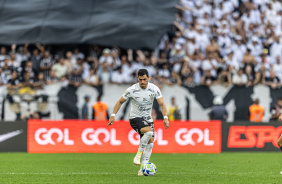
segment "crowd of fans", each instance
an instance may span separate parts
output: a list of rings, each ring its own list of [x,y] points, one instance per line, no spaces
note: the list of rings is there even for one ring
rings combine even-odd
[[[265,84],[273,88],[281,87],[282,77],[282,44],[281,40],[282,32],[282,3],[277,0],[198,0],[180,0],[176,8],[176,20],[168,33],[164,35],[158,46],[154,51],[128,50],[123,50],[117,47],[109,48],[94,46],[89,46],[86,52],[82,52],[79,47],[68,50],[56,50],[39,44],[19,46],[14,45],[10,47],[2,46],[0,50],[0,85],[9,84],[8,88],[16,88],[24,86],[41,89],[45,84],[50,84],[60,82],[77,87],[84,83],[99,88],[105,83],[120,84],[129,84],[137,82],[136,77],[136,71],[141,68],[145,68],[149,71],[152,81],[160,87],[164,85],[181,85],[192,87],[199,85],[209,86],[213,84],[249,86],[260,84]]]

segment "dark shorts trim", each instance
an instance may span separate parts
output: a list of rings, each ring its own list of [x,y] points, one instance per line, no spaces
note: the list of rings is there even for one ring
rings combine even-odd
[[[153,122],[147,122],[149,121],[142,119],[144,118],[132,118],[134,119],[129,119],[130,124],[133,129],[140,135],[140,139],[143,135],[144,134],[141,134],[140,130],[145,127],[150,126],[153,131],[153,138],[155,133],[154,129],[154,125]]]

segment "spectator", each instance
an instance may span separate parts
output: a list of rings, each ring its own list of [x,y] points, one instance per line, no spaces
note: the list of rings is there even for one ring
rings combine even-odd
[[[113,59],[111,55],[110,56],[111,50],[107,48],[106,47],[103,51],[103,55],[99,58],[99,64],[101,64],[105,62],[107,63],[109,67],[112,67],[113,65]]]
[[[234,85],[241,86],[245,86],[247,84],[248,80],[247,75],[243,73],[243,69],[241,68],[239,68],[236,73],[236,75],[235,73],[232,77],[232,82]]]
[[[256,65],[256,61],[254,56],[252,54],[251,56],[250,49],[247,49],[242,59],[242,66],[246,67],[247,65],[251,65],[249,66],[254,67]]]
[[[40,63],[42,58],[42,54],[40,54],[38,49],[34,49],[30,58],[31,63],[32,61],[32,66],[34,71],[36,75],[39,73],[40,67]]]
[[[97,74],[97,70],[96,70],[93,68],[91,68],[89,74],[85,76],[83,80],[84,80],[84,83],[92,86],[96,87],[98,86],[100,82],[99,77]]]
[[[168,106],[168,117],[169,121],[180,120],[181,120],[181,116],[180,109],[178,105],[176,105],[175,101],[175,97],[171,97],[171,105]]]
[[[50,77],[49,75],[46,79],[46,83],[48,84],[52,84],[60,82],[60,80],[57,76],[56,78],[56,74],[54,70],[51,70],[50,73]]]
[[[127,75],[122,71],[122,67],[119,67],[115,70],[117,71],[114,71],[112,75],[112,80],[110,81],[114,84],[125,84],[126,82],[126,77]]]
[[[40,63],[40,71],[43,72],[45,78],[46,78],[50,75],[50,71],[52,67],[52,66],[54,63],[49,51],[45,51],[42,59]]]
[[[272,69],[276,74],[280,81],[281,83],[282,79],[282,68],[281,59],[278,55],[276,58],[276,63],[272,65]]]
[[[2,46],[0,50],[0,61],[2,61],[7,58],[8,58],[7,51],[6,47]]]
[[[101,120],[108,120],[109,118],[108,110],[108,106],[107,104],[102,102],[101,100],[101,96],[99,96],[97,97],[97,101],[94,105],[93,103],[93,119],[96,120],[100,121]]]
[[[164,64],[162,68],[163,69],[159,69],[158,75],[166,79],[168,79],[170,76],[170,72],[168,68],[169,68],[168,65],[169,64]]]
[[[113,62],[114,68],[115,68],[121,65],[121,61],[119,57],[119,53],[118,49],[115,48],[111,50],[111,55]]]
[[[270,65],[269,67],[268,63],[261,63],[257,65],[255,69],[255,76],[254,85],[261,84],[265,84],[265,78],[269,76]]]
[[[13,71],[11,77],[12,78],[8,80],[7,87],[8,93],[7,98],[9,102],[11,110],[15,113],[16,113],[16,119],[19,120],[21,116],[20,110],[20,106],[19,103],[14,100],[14,95],[17,95],[18,93],[18,89],[23,86],[22,85],[21,81],[18,78],[18,76],[16,71]]]
[[[249,120],[252,122],[262,122],[264,114],[264,108],[260,105],[259,104],[259,100],[257,97],[253,102],[253,106],[252,104],[249,108]]]
[[[2,72],[4,73],[7,80],[9,80],[11,78],[12,72],[14,69],[14,67],[9,64],[9,60],[7,58],[5,59],[4,60],[0,65],[0,68],[2,68]]]
[[[217,72],[218,64],[217,60],[216,60],[211,57],[213,56],[212,53],[207,53],[207,59],[203,61],[201,65],[201,69],[204,71],[210,71],[211,75],[214,77],[218,76],[217,75]]]
[[[72,60],[72,64],[73,66],[77,64],[77,60],[78,58],[82,59],[86,58],[85,57],[83,53],[79,51],[79,48],[75,48],[73,51],[72,57],[71,62]]]
[[[8,60],[9,65],[16,69],[16,68],[20,67],[20,63],[16,60],[16,56],[15,52],[10,52],[9,59],[8,57],[9,62]]]
[[[34,88],[38,90],[42,90],[44,87],[46,83],[44,79],[44,75],[42,72],[38,74],[37,78],[36,78],[34,83],[33,86]]]
[[[67,75],[71,75],[72,71],[73,71],[74,65],[73,63],[77,64],[76,63],[76,58],[75,60],[72,56],[72,52],[71,51],[67,51],[66,53],[65,64],[64,64],[67,68]]]
[[[282,97],[279,97],[277,100],[276,104],[274,106],[273,105],[271,109],[271,113],[272,115],[271,120],[273,120],[277,121],[279,116],[282,114]]]
[[[270,49],[270,55],[273,61],[275,61],[275,59],[278,55],[281,59],[282,55],[282,45],[280,41],[280,36],[274,36],[274,41],[271,46]]]
[[[230,72],[228,72],[225,70],[221,70],[221,71],[218,76],[217,83],[222,85],[226,87],[227,87],[232,84],[231,76]]]
[[[17,51],[19,52],[16,52],[16,45],[14,43],[11,47],[11,51],[14,53],[17,53],[15,54],[18,65],[19,64],[20,66],[23,61],[27,61],[30,56],[30,54],[28,50],[28,44],[24,44],[26,45],[23,47],[19,47]]]
[[[174,84],[178,85],[181,85],[182,83],[180,76],[174,71],[171,72],[171,77],[169,79],[169,83],[167,84],[172,85],[176,85]]]
[[[56,77],[60,79],[61,78],[66,76],[67,74],[68,69],[66,65],[65,64],[65,60],[62,58],[60,58],[59,61],[59,63],[57,63],[52,66],[52,70],[55,74]]]
[[[206,70],[204,75],[202,76],[201,83],[199,84],[204,85],[208,87],[209,87],[213,84],[216,83],[216,78],[213,76],[212,76],[210,71],[208,70]]]
[[[80,71],[79,73],[79,68],[74,68],[73,72],[72,73],[69,77],[69,85],[74,87],[77,88],[82,84],[82,77]]]
[[[89,104],[90,98],[87,94],[84,98],[85,101],[82,107],[81,113],[82,119],[89,119],[90,117],[89,110],[89,106],[88,108]]]
[[[270,76],[265,78],[265,84],[271,88],[272,89],[276,89],[277,87],[281,87],[280,79],[277,77],[274,71],[270,71]]]
[[[254,73],[251,66],[249,65],[248,64],[245,68],[245,73],[247,77],[247,86],[252,86],[254,83],[255,78],[254,77]]]
[[[226,121],[228,117],[228,113],[224,105],[223,106],[223,101],[221,97],[220,96],[216,96],[213,101],[213,105],[214,104],[211,108],[211,110],[209,114],[209,119],[212,120],[217,120]]]

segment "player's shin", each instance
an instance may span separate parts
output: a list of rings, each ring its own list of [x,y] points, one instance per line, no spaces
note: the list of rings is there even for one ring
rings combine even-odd
[[[144,133],[143,137],[140,140],[139,149],[138,147],[138,152],[134,158],[133,161],[134,164],[139,165],[140,165],[141,156],[143,151],[147,145],[149,140],[150,140],[153,135],[153,132],[151,131]]]
[[[149,143],[151,144],[147,144],[147,147],[146,145],[145,150],[142,157],[142,165],[141,166],[149,162],[151,156],[153,145],[153,143]]]
[[[151,131],[144,133],[143,137],[140,139],[140,145],[139,143],[138,153],[142,153],[147,145],[149,140],[150,140],[153,135],[153,132]]]

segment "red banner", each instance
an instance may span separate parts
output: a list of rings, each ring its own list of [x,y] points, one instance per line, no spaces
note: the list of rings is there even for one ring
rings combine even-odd
[[[29,120],[28,125],[28,153],[80,153],[84,152],[99,153],[133,153],[137,152],[139,141],[139,136],[130,126],[129,121],[116,121],[111,127],[106,127],[107,123],[106,121],[96,122],[92,121],[74,120],[53,121],[37,120]],[[221,153],[221,122],[219,121],[201,122],[203,121],[196,122],[180,121],[170,122],[170,126],[167,130],[163,125],[162,121],[155,121],[155,139],[153,151],[155,153]]]

